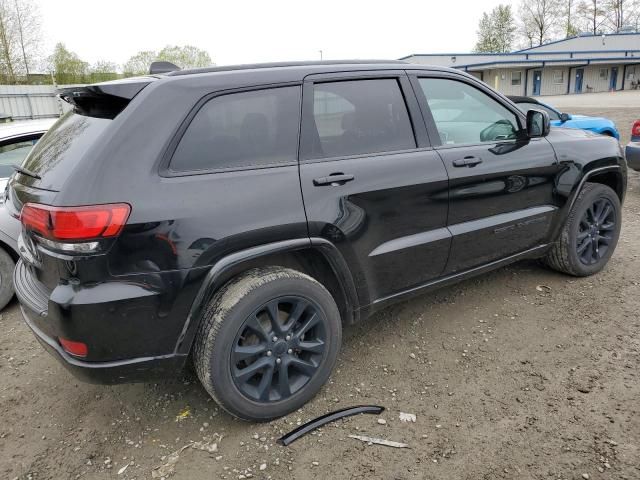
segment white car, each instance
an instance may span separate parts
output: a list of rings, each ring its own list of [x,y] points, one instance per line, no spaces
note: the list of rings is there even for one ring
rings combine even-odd
[[[4,202],[4,192],[8,179],[14,172],[14,166],[20,166],[39,138],[56,122],[57,118],[36,120],[17,121],[4,124],[0,124],[0,199]],[[4,205],[0,205],[0,310],[4,308],[14,295],[12,276],[16,261],[18,257],[17,248],[17,241],[20,231],[20,221],[10,216]]]

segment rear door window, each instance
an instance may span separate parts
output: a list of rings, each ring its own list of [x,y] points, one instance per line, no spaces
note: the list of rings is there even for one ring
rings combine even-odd
[[[170,163],[170,169],[177,172],[223,169],[239,169],[247,167],[273,166],[297,161],[300,102],[300,86],[291,86],[234,93],[215,97],[205,103],[196,114],[181,138]]]
[[[394,79],[365,79],[367,80],[341,81],[314,84],[313,97],[313,125],[305,130],[307,137],[304,142],[307,149],[305,157],[310,159],[325,158],[396,151],[416,148],[416,142],[406,104],[398,81]]]

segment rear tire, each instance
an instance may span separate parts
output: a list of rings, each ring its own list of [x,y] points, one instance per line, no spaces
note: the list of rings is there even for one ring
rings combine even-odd
[[[13,280],[12,280],[15,263],[9,254],[4,249],[0,248],[0,310],[4,309],[5,307],[13,297],[14,293]]]
[[[277,267],[252,269],[229,282],[216,293],[205,309],[194,347],[194,363],[197,374],[204,388],[221,407],[233,415],[245,420],[266,421],[285,415],[298,409],[313,397],[327,380],[335,364],[341,342],[341,319],[336,303],[327,289],[314,279],[298,271]]]
[[[620,201],[616,193],[606,185],[594,183],[586,183],[582,190],[580,191],[557,241],[544,259],[545,263],[553,269],[574,276],[586,276],[594,274],[602,270],[609,260],[614,251],[618,241],[621,227],[621,208]]]

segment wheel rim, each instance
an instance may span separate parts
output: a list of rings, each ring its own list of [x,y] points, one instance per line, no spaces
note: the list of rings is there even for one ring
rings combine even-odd
[[[327,320],[318,305],[308,299],[298,296],[282,296],[265,303],[244,321],[234,342],[231,352],[231,375],[236,386],[242,394],[254,401],[263,402],[271,402],[283,400],[293,395],[306,385],[317,372],[325,352],[327,332]]]
[[[608,198],[598,198],[586,210],[580,220],[576,242],[576,251],[581,262],[587,265],[593,265],[597,263],[606,255],[614,236],[614,231],[616,227],[616,214],[614,205]]]

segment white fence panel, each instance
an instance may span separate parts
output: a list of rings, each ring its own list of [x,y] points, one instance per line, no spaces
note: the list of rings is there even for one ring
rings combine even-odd
[[[57,88],[52,85],[0,85],[0,113],[10,116],[16,120],[57,117],[70,109],[70,106],[56,97],[55,94]]]

